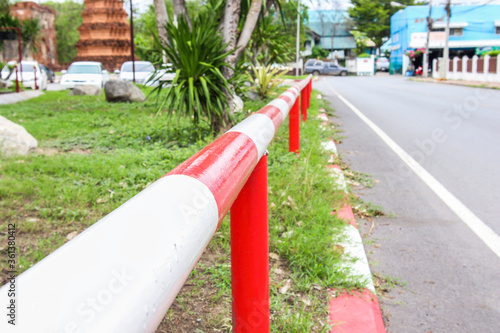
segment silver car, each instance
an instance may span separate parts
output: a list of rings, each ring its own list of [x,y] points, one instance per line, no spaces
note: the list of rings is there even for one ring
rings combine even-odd
[[[341,66],[335,63],[331,62],[327,62],[320,60],[308,60],[305,65],[305,73],[309,74],[311,73],[316,76],[321,74],[322,75],[334,75],[347,76],[348,72],[347,68]]]

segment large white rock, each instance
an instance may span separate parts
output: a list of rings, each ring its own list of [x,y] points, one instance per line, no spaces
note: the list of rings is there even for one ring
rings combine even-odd
[[[242,99],[238,96],[236,95],[233,96],[234,112],[241,112],[243,111],[244,103]]]
[[[128,81],[118,80],[111,80],[106,83],[104,87],[106,99],[109,102],[144,102],[146,98],[143,92],[137,87]]]
[[[101,95],[102,93],[102,89],[96,86],[89,85],[87,86],[77,86],[70,91],[68,95]]]
[[[37,147],[37,141],[32,135],[27,132],[25,128],[1,116],[0,117],[0,155],[8,156],[17,155],[26,155]]]

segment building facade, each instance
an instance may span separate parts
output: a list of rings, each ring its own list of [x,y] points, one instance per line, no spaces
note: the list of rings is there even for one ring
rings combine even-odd
[[[344,59],[350,56],[356,47],[355,39],[350,32],[348,16],[346,10],[308,10],[309,20],[307,24],[308,32],[305,46],[306,48],[304,55],[310,55],[312,49],[315,45],[319,45],[325,50],[330,51],[330,58]]]
[[[28,2],[20,2],[13,5],[10,8],[12,16],[20,19],[21,20],[37,18],[42,26],[40,37],[41,37],[36,46],[38,52],[34,53],[28,50],[23,50],[23,59],[30,60],[35,60],[45,65],[50,68],[54,68],[58,65],[55,22],[56,11],[46,6],[38,4],[34,2],[26,1]],[[16,37],[16,40],[7,42],[5,46],[5,53],[3,57],[5,61],[19,59],[18,42]]]
[[[83,20],[82,24],[78,29],[80,33],[80,41],[76,44],[77,54],[75,61],[97,61],[102,63],[108,71],[119,69],[122,63],[131,59],[130,26],[127,19],[128,15],[123,8],[123,3],[119,0],[85,0],[85,8],[82,14]]]
[[[500,5],[483,4],[470,6],[464,5],[451,6],[450,30],[449,41],[450,58],[467,56],[471,57],[486,48],[500,47]],[[427,19],[429,12],[429,6],[410,6],[395,13],[391,18],[391,73],[404,73],[411,62],[416,68],[422,64],[422,53],[425,48],[427,36]],[[444,6],[433,6],[431,17],[433,21],[432,29],[429,35],[429,50],[430,64],[434,58],[442,57],[445,44],[445,31],[447,16]]]

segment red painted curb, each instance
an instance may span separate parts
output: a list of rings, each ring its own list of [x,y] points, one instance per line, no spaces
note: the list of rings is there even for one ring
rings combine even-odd
[[[350,205],[344,205],[336,214],[338,217],[346,221],[347,223],[352,225],[357,228],[357,226],[355,218],[353,213],[352,208]]]
[[[369,289],[362,291],[342,292],[336,297],[332,298],[329,305],[330,323],[333,326],[330,333],[386,333],[385,327],[381,316],[381,312],[377,297]]]

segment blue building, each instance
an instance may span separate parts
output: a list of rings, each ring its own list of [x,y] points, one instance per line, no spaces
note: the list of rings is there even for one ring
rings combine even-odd
[[[450,58],[457,56],[461,57],[465,55],[471,57],[485,48],[494,47],[500,47],[500,5],[477,5],[475,6],[452,6],[451,11],[449,44]],[[429,10],[429,6],[410,6],[395,13],[391,18],[391,73],[402,73],[405,69],[408,59],[417,67],[422,64],[422,52],[425,47],[427,32],[427,18]],[[445,42],[446,12],[444,6],[433,6],[431,18],[434,20],[429,38],[430,64],[433,58],[442,57]],[[404,55],[411,53],[412,57],[404,59]]]

